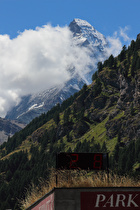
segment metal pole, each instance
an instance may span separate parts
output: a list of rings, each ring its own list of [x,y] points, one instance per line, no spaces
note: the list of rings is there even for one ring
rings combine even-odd
[[[58,184],[58,177],[56,173],[56,188]]]
[[[109,163],[108,152],[107,154],[107,173],[108,185],[109,183]]]

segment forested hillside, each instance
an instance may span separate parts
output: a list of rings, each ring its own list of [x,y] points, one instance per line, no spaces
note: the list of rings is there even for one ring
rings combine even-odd
[[[16,134],[0,147],[0,209],[3,210],[7,208],[20,209],[18,203],[19,199],[24,198],[25,193],[31,182],[37,185],[40,178],[49,179],[50,168],[55,167],[55,161],[56,153],[61,151],[70,152],[109,152],[110,168],[119,174],[128,174],[134,177],[138,176],[140,165],[140,79],[140,38],[135,41],[132,41],[129,47],[124,46],[119,56],[115,58],[111,55],[104,63],[98,63],[98,70],[92,76],[93,83],[90,86],[84,85],[81,91],[80,91],[62,103],[62,105],[58,104],[54,107],[46,114],[42,114],[40,117],[36,118],[22,130]]]

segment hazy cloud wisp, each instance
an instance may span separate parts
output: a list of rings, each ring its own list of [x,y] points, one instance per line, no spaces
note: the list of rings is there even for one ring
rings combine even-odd
[[[71,65],[75,66],[77,71],[82,74],[85,74],[88,70],[87,66],[91,64],[91,59],[89,55],[90,52],[85,48],[81,50],[79,46],[73,46],[72,35],[68,27],[53,27],[50,25],[46,25],[42,27],[38,27],[34,30],[26,30],[22,33],[19,34],[16,38],[11,40],[8,35],[0,35],[0,98],[0,116],[3,117],[12,105],[16,105],[19,101],[21,96],[26,94],[38,92],[46,89],[57,84],[65,82],[69,77],[69,72],[65,70]]]
[[[113,36],[108,36],[107,38],[109,45],[110,46],[106,48],[107,54],[109,57],[112,53],[113,56],[116,56],[121,52],[123,45],[122,43],[126,43],[124,44],[128,46],[130,44],[130,40],[131,40],[133,39],[129,37],[127,33],[127,32],[129,29],[129,27],[127,26],[123,27],[125,28],[120,27],[119,30],[114,32]]]

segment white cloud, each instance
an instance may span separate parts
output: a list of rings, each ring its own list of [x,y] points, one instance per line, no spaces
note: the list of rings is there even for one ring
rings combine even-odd
[[[109,57],[112,53],[115,56],[117,56],[121,51],[124,44],[127,45],[129,45],[131,40],[132,40],[127,34],[128,29],[129,31],[129,27],[127,26],[123,27],[125,28],[121,28],[121,26],[119,30],[114,32],[113,36],[108,36],[107,39],[109,43],[109,48],[106,49],[108,55]]]
[[[11,106],[17,104],[19,101],[21,96],[27,94],[37,92],[49,88],[54,85],[64,82],[70,77],[69,72],[65,70],[71,65],[75,66],[77,71],[81,74],[85,74],[88,70],[87,66],[91,64],[91,60],[89,56],[89,51],[83,48],[82,50],[77,46],[73,45],[72,34],[68,27],[53,27],[50,25],[46,25],[42,27],[38,27],[34,30],[26,30],[18,35],[15,39],[11,40],[8,35],[0,35],[0,101],[0,116],[4,116]]]
[[[126,32],[130,29],[129,28],[128,26],[125,26],[125,28],[121,28],[120,26],[120,35],[124,40],[125,42],[130,41],[130,39],[127,34]]]
[[[51,25],[46,25],[42,27],[38,27],[34,30],[26,30],[18,35],[16,38],[11,40],[8,35],[0,35],[0,116],[4,117],[10,107],[16,105],[20,100],[21,96],[32,93],[38,92],[46,89],[57,84],[65,82],[70,76],[69,72],[65,71],[71,66],[75,66],[76,71],[82,76],[86,74],[89,70],[88,66],[94,66],[98,59],[95,60],[89,56],[90,52],[87,48],[81,48],[75,45],[72,38],[72,34],[67,26],[62,28],[58,26],[53,28]],[[128,38],[126,34],[127,28],[120,28],[120,32],[115,32],[113,37],[107,37],[110,45],[106,50],[108,55],[113,54],[115,57],[120,52],[122,48],[122,44],[120,38],[121,37],[128,41]],[[100,60],[104,60],[104,58],[99,58]]]
[[[106,49],[107,51],[108,56],[112,55],[111,54],[115,56],[117,56],[120,52],[122,49],[122,41],[121,43],[119,36],[118,38],[118,33],[116,32],[115,31],[112,37],[108,36],[107,39],[109,43],[109,47]]]

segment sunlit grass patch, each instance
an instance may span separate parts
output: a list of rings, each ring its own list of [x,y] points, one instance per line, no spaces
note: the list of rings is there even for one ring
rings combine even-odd
[[[68,171],[64,170],[62,171],[58,171],[52,170],[51,173],[50,177],[48,181],[44,180],[40,180],[40,185],[36,187],[32,184],[30,189],[27,191],[26,198],[20,202],[23,210],[24,210],[42,197],[50,191],[55,187],[60,188],[66,188],[87,187],[140,187],[140,181],[135,181],[127,176],[120,176],[110,172],[109,177],[107,172],[91,172],[75,170],[73,171]],[[57,186],[56,183],[56,174],[57,176]]]

